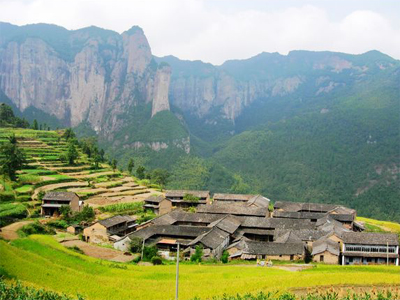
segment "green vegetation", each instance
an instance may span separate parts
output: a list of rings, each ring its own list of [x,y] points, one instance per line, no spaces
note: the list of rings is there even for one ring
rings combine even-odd
[[[10,245],[0,240],[0,267],[11,276],[15,276],[24,283],[39,286],[44,286],[48,289],[62,293],[79,293],[89,300],[112,299],[118,294],[118,299],[170,299],[174,298],[175,265],[147,266],[126,265],[128,269],[121,269],[110,267],[111,263],[84,256],[60,245],[51,236],[40,236],[32,235],[27,238],[13,241]],[[250,293],[277,291],[285,292],[288,288],[302,288],[323,286],[352,285],[374,286],[387,285],[397,285],[400,280],[400,275],[396,266],[335,266],[321,265],[298,272],[290,272],[274,268],[264,268],[252,266],[233,265],[229,264],[211,265],[184,264],[180,265],[180,299],[209,298],[216,296]]]
[[[8,176],[11,180],[16,181],[16,172],[22,168],[26,162],[25,156],[23,152],[19,148],[17,145],[17,141],[15,135],[11,135],[8,139],[8,142],[3,143],[0,147],[0,173],[4,176]]]
[[[129,213],[131,214],[143,212],[143,202],[134,202],[132,203],[121,203],[115,204],[99,207],[99,210],[102,212],[121,213],[125,213],[125,214]]]
[[[72,300],[76,298],[72,298],[64,294],[60,294],[50,291],[46,291],[46,290],[23,286],[20,282],[7,284],[4,280],[0,278],[0,300],[8,300],[12,299],[27,300]],[[78,300],[84,300],[83,296],[77,295]]]
[[[43,234],[54,235],[55,233],[56,232],[52,229],[44,225],[37,221],[36,222],[29,224],[23,226],[19,231],[23,236],[27,236],[35,234]]]
[[[5,204],[0,204],[0,227],[4,226],[11,223],[16,219],[21,218],[23,218],[27,216],[27,211],[26,207],[22,204],[18,203],[7,203]]]
[[[193,262],[194,262],[198,263],[202,261],[203,253],[203,247],[201,245],[197,245],[195,248],[195,253],[190,257],[190,261]]]
[[[8,105],[4,103],[0,103],[0,127],[11,127],[28,128],[29,126],[29,122],[24,119],[21,119],[15,116],[13,111],[11,107]]]

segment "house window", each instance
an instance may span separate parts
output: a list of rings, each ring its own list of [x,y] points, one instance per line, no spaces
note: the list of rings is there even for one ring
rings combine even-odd
[[[290,260],[293,261],[294,259],[294,255],[290,255]]]
[[[324,262],[324,255],[320,255],[320,262]]]

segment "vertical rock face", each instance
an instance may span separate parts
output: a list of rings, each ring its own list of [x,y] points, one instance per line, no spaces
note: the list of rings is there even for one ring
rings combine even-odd
[[[157,71],[155,76],[154,87],[154,91],[152,105],[152,117],[159,112],[166,110],[170,110],[168,98],[169,86],[170,86],[171,68],[168,66],[161,66]]]
[[[58,30],[60,35],[59,40],[54,44],[38,29],[38,38],[25,38],[24,28],[7,24],[14,29],[16,35],[0,40],[0,87],[22,112],[28,107],[33,106],[55,116],[69,126],[76,126],[85,121],[97,132],[106,135],[124,126],[124,120],[133,108],[142,104],[153,102],[152,116],[161,110],[169,110],[169,101],[168,96],[171,70],[168,66],[158,67],[152,56],[150,47],[142,29],[134,27],[120,35],[116,33],[93,27],[75,31],[69,31],[48,25],[47,30]],[[60,48],[57,43],[63,44]]]

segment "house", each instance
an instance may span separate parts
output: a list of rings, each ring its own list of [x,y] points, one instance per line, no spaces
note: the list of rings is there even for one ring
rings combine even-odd
[[[184,208],[195,207],[201,204],[210,204],[210,192],[208,191],[181,190],[168,190],[164,196],[171,201],[172,205],[178,208]]]
[[[71,210],[72,211],[76,212],[80,211],[83,205],[83,202],[79,200],[79,196],[73,192],[47,192],[44,196],[42,200],[41,211],[41,215],[46,216],[56,216],[60,215],[60,210],[61,206],[70,206]]]
[[[256,195],[247,194],[249,195],[243,194],[231,194],[215,193],[213,197],[213,202],[235,203],[242,203],[242,204],[247,202]]]
[[[151,195],[151,196],[147,198],[144,200],[144,204],[143,206],[145,210],[150,210],[154,212],[155,214],[160,215],[166,214],[172,210],[172,205],[171,201],[167,199],[160,195]]]
[[[313,256],[313,261],[316,262],[321,262],[329,264],[338,264],[339,262],[340,250],[340,242],[334,240],[328,237],[324,237],[314,242],[312,246],[312,251],[311,255]]]
[[[75,225],[69,225],[71,226],[67,227],[67,232],[75,235],[81,233],[83,229],[81,225],[73,224]]]
[[[305,253],[305,249],[303,243],[285,243],[265,242],[251,241],[244,238],[230,245],[227,249],[230,259],[236,259],[253,260],[260,259],[279,260],[290,261],[303,259]]]
[[[229,244],[229,240],[230,234],[227,232],[218,228],[219,227],[213,227],[208,231],[200,235],[189,244],[189,248],[187,250],[190,255],[194,254],[196,245],[201,245],[203,248],[203,258],[207,259],[210,258],[214,258],[219,259],[221,256],[224,250]]]
[[[332,204],[310,203],[293,202],[285,201],[276,201],[274,205],[274,211],[300,212],[309,212],[322,213],[326,213],[338,207],[338,205]]]
[[[228,194],[216,193],[213,197],[213,202],[218,203],[222,203],[241,204],[249,206],[257,207],[262,208],[268,208],[269,206],[270,200],[267,198],[260,195],[256,195],[234,194]]]
[[[342,248],[342,265],[357,264],[392,264],[399,265],[399,239],[397,234],[385,233],[372,233],[350,232],[345,232],[342,236],[343,243]]]
[[[211,205],[198,205],[196,212],[199,213],[223,214],[228,214],[236,216],[249,216],[268,217],[268,208],[261,208],[248,206],[245,204],[236,204],[216,202]]]
[[[136,225],[136,219],[131,217],[127,215],[123,216],[118,215],[97,222],[88,227],[83,230],[83,236],[86,242],[90,242],[99,243],[104,242],[108,242],[111,236],[114,236],[113,239],[117,239],[117,237],[125,235],[135,230]]]

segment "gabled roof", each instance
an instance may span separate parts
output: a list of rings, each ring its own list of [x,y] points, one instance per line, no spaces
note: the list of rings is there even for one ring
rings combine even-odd
[[[213,197],[214,201],[248,201],[256,195],[248,194],[233,194],[215,193]]]
[[[264,208],[268,208],[269,206],[270,200],[267,198],[260,195],[257,195],[253,197],[248,201],[248,205],[253,205],[257,207]]]
[[[293,212],[297,212],[304,211],[325,213],[334,209],[340,205],[331,204],[313,203],[292,202],[286,201],[277,201],[274,205],[274,209],[276,210],[281,209],[285,211]]]
[[[113,216],[113,217],[98,221],[98,223],[99,223],[107,228],[109,228],[116,225],[127,222],[133,222],[137,219],[131,217],[127,215],[122,216],[120,215],[116,215],[118,216]]]
[[[45,196],[44,194],[43,200],[48,200],[65,201],[71,201],[76,197],[78,197],[76,193],[72,192],[46,192]]]
[[[327,213],[308,212],[300,212],[280,211],[274,211],[273,216],[275,218],[281,218],[300,219],[316,219],[323,218],[326,214]]]
[[[219,202],[217,202],[210,205],[200,205],[196,208],[198,213],[209,213],[224,214],[228,214],[242,216],[257,216],[264,217],[268,214],[268,209],[263,208],[249,207],[245,205]]]
[[[165,198],[161,195],[152,195],[150,196],[143,201],[148,202],[153,202],[158,203],[162,202]]]
[[[173,224],[177,222],[181,222],[202,223],[211,223],[221,219],[221,214],[212,214],[194,213],[186,212],[180,209],[176,209],[153,220],[152,223],[156,225],[169,225]]]
[[[243,240],[238,243],[232,244],[229,248],[233,246],[241,250],[243,254],[264,255],[302,255],[304,252],[304,247],[303,243],[284,243],[266,242],[262,242],[246,240]]]
[[[248,217],[243,217],[239,216],[235,218],[240,219],[242,228],[254,228],[273,229],[277,228],[282,229],[314,229],[314,224],[310,220],[304,219],[282,219],[274,218]]]
[[[209,227],[216,227],[231,234],[232,234],[238,229],[241,224],[241,222],[237,219],[234,217],[230,215],[226,215],[228,216],[225,216],[221,219],[209,224]]]
[[[312,255],[315,255],[327,251],[334,255],[339,256],[340,252],[340,244],[328,238],[324,237],[314,242],[313,245]]]
[[[345,232],[342,236],[343,242],[347,244],[373,245],[387,245],[387,243],[390,245],[399,245],[399,238],[397,234],[389,233],[372,233],[350,232]]]
[[[203,245],[207,248],[215,249],[218,247],[229,237],[229,233],[220,229],[216,227],[213,227],[212,229],[205,233],[199,236],[190,243],[190,245],[194,245],[198,243],[204,244]]]
[[[321,230],[309,229],[302,229],[296,230],[298,229],[292,229],[293,233],[303,241],[305,242],[308,241],[315,241],[326,235],[326,232],[320,231]],[[277,237],[282,235],[288,232],[288,230],[282,229],[276,229],[275,232],[275,236]]]
[[[195,238],[211,229],[209,227],[193,226],[186,226],[164,225],[155,225],[153,226],[147,227],[137,231],[129,235],[129,237],[139,237],[143,239],[148,239],[156,235],[161,236],[168,237],[175,236],[190,237]]]
[[[279,243],[302,243],[302,240],[292,231],[294,230],[290,230],[276,237],[274,242]]]
[[[206,198],[209,197],[210,192],[208,191],[190,190],[167,190],[165,194],[166,199],[167,198],[172,197],[183,197],[186,195],[192,195],[196,197],[202,198]]]

